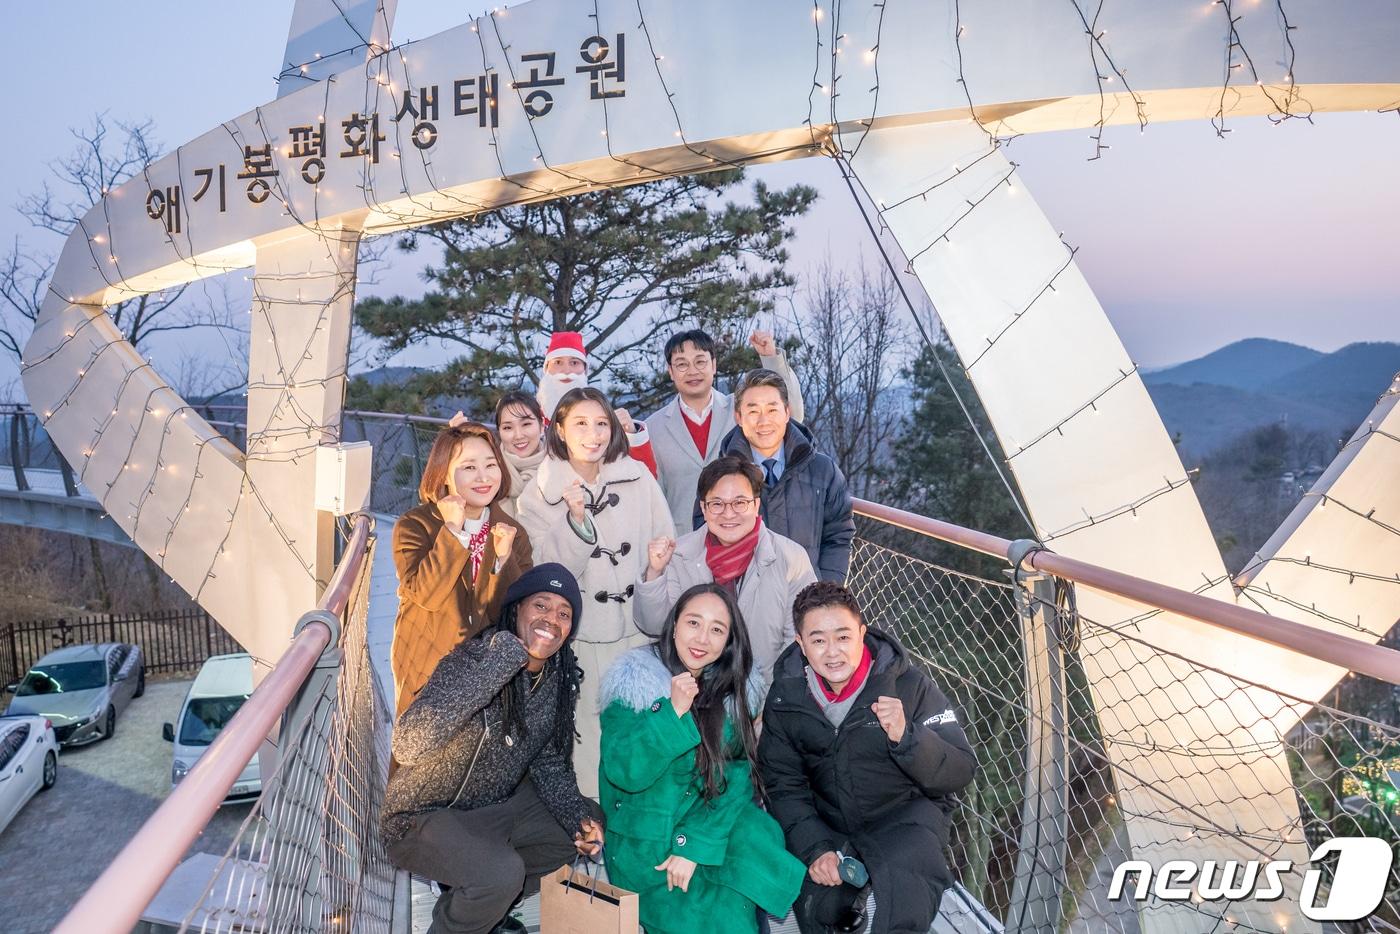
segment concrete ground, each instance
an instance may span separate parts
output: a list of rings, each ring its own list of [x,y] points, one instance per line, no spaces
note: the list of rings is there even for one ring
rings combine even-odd
[[[63,749],[60,755],[56,787],[36,795],[0,835],[0,927],[9,934],[37,934],[51,930],[169,793],[172,746],[161,738],[162,722],[175,721],[190,681],[148,681],[146,693],[119,715],[115,737],[82,747]],[[190,851],[223,854],[252,806],[248,804],[223,806]]]

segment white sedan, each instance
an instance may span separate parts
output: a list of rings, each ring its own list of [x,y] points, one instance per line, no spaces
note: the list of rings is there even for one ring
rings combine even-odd
[[[40,716],[0,716],[0,832],[4,829],[29,799],[39,791],[52,787],[57,779],[58,744],[50,721]]]

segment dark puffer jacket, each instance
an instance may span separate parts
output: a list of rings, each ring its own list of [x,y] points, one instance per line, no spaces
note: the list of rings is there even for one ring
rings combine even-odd
[[[784,440],[785,466],[776,483],[762,492],[761,499],[762,518],[771,531],[796,541],[805,548],[819,579],[843,583],[848,571],[854,534],[853,503],[844,477],[833,458],[815,449],[812,433],[797,421],[789,421]],[[741,428],[737,427],[728,433],[721,446],[721,454],[735,454],[760,464]],[[703,521],[697,498],[694,508],[694,527],[699,528]]]
[[[865,640],[874,660],[858,698],[839,728],[833,727],[809,692],[801,646],[793,643],[778,659],[764,710],[758,760],[769,799],[769,811],[784,828],[788,849],[806,864],[850,840],[870,871],[878,904],[892,905],[890,893],[911,893],[945,887],[951,880],[944,853],[948,840],[953,794],[972,782],[977,761],[949,700],[922,670],[912,665],[903,647],[893,638],[870,627]],[[881,695],[901,698],[908,726],[899,743],[891,742],[870,707]]]
[[[380,831],[387,847],[407,834],[416,815],[449,807],[471,810],[505,801],[528,773],[543,803],[568,834],[577,830],[583,817],[597,816],[600,811],[580,794],[573,767],[553,742],[559,679],[547,676],[536,691],[528,694],[523,716],[530,729],[525,737],[509,735],[504,727],[501,690],[522,671],[528,657],[522,642],[500,631],[489,638],[463,641],[442,659],[412,705],[399,718],[394,728],[391,749],[395,765],[386,790]],[[548,665],[560,664],[556,656]]]

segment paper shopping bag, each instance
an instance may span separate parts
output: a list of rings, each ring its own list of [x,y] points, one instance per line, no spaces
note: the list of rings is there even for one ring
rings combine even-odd
[[[540,923],[541,934],[639,934],[638,898],[636,894],[593,878],[566,865],[541,880]]]

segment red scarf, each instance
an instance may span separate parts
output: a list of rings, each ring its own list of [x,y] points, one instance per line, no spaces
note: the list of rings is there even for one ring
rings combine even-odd
[[[829,702],[841,702],[852,696],[861,689],[873,662],[873,658],[868,647],[863,647],[863,652],[861,660],[853,675],[839,693],[831,691],[825,679],[821,677],[817,679],[824,695]]]
[[[705,538],[705,561],[711,572],[716,583],[722,586],[731,586],[745,575],[753,557],[762,525],[761,517],[756,520],[753,530],[731,545],[722,544],[712,533],[707,532]]]
[[[481,527],[469,540],[468,548],[470,559],[471,579],[474,584],[477,579],[480,567],[484,559],[484,554],[490,533],[491,526],[489,521],[484,521]]]

